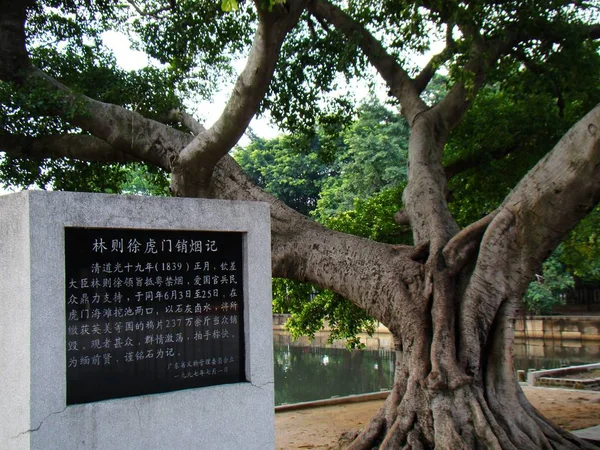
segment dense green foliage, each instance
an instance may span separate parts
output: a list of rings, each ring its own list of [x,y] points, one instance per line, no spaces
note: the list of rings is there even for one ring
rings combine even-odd
[[[335,230],[356,235],[380,242],[395,244],[412,244],[412,235],[409,226],[398,226],[394,219],[395,213],[402,209],[402,193],[406,182],[401,182],[396,186],[382,191],[364,200],[359,198],[355,200],[353,209],[342,211],[332,216],[323,218],[322,223],[329,228]]]
[[[125,179],[120,186],[121,193],[132,195],[144,195],[165,196],[169,195],[169,180],[167,175],[161,170],[153,166],[135,163],[127,166],[125,173]]]
[[[561,245],[560,259],[566,266],[573,275],[587,282],[600,282],[600,207],[596,207],[586,218],[577,225],[566,240]]]
[[[455,163],[458,174],[449,180],[449,188],[452,193],[450,207],[457,221],[464,226],[495,209],[508,193],[529,170],[546,154],[575,122],[600,101],[600,61],[596,46],[579,50],[569,58],[581,57],[581,61],[565,60],[568,56],[558,53],[549,59],[556,66],[539,63],[535,71],[525,70],[520,66],[506,68],[502,78],[485,88],[479,93],[466,117],[453,132],[448,143],[445,155],[445,166],[452,167]],[[582,69],[585,73],[577,74]]]
[[[310,213],[319,221],[329,228],[384,242],[397,243],[410,241],[410,230],[399,230],[393,219],[394,213],[401,208],[401,193],[406,181],[406,158],[408,130],[403,119],[372,98],[359,108],[356,119],[345,127],[339,138],[323,125],[316,134],[302,135],[286,135],[268,141],[254,137],[249,146],[236,150],[234,157],[255,183],[285,202],[289,206],[304,214]],[[312,336],[323,327],[326,319],[332,331],[330,339],[347,338],[348,346],[353,348],[362,345],[356,335],[361,332],[374,332],[374,323],[363,311],[345,299],[329,291],[318,289],[310,284],[275,278],[273,284],[274,312],[293,314],[287,325],[293,336],[307,335]],[[337,148],[331,149],[335,141]]]
[[[373,98],[359,106],[355,119],[341,129],[337,127],[331,128],[326,121],[318,128],[316,133],[285,135],[268,141],[253,136],[250,145],[235,152],[234,157],[256,184],[274,195],[291,207],[304,214],[310,214],[322,222],[342,211],[352,210],[357,199],[364,200],[377,193],[405,182],[409,131],[404,119]]]
[[[363,346],[357,334],[362,333],[372,334],[375,330],[375,322],[362,309],[340,296],[327,290],[319,290],[309,283],[300,283],[285,279],[274,279],[273,286],[273,312],[292,314],[285,325],[294,339],[300,336],[314,337],[315,333],[323,329],[325,319],[331,330],[328,340],[331,342],[336,339],[346,339],[347,348],[359,348]]]

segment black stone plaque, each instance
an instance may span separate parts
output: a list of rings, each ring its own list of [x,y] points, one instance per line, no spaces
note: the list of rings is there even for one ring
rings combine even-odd
[[[243,233],[225,232],[92,228],[65,228],[67,405],[245,381],[245,354],[243,320],[243,272],[242,261]]]

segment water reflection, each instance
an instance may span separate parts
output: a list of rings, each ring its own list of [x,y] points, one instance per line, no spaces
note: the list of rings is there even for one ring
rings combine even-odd
[[[283,331],[274,331],[275,391],[275,405],[301,402],[355,394],[374,392],[392,387],[396,353],[391,350],[392,342],[390,333],[380,333],[362,341],[367,343],[367,350],[346,351],[343,341],[336,341],[331,345],[327,345],[327,333],[318,333],[312,342],[305,338],[293,341],[288,333]],[[515,370],[536,370],[600,362],[600,342],[587,343],[580,341],[553,341],[537,339],[515,340],[514,353]]]
[[[569,340],[517,339],[515,342],[513,351],[515,368],[518,370],[534,370],[547,369],[595,363],[600,361],[600,342],[591,341]]]
[[[275,372],[275,404],[292,403],[377,391],[383,388],[387,389],[392,386],[395,360],[393,353],[388,350],[359,350],[349,351],[344,349],[303,346],[287,346],[275,345],[274,350]]]

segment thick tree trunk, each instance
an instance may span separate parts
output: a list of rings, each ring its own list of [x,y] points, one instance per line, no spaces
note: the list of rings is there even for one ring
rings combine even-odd
[[[394,247],[327,230],[298,214],[254,186],[231,158],[226,157],[217,166],[211,183],[215,197],[266,201],[271,204],[273,275],[310,281],[350,298],[391,329],[396,339],[399,354],[393,391],[381,411],[348,447],[355,449],[387,448],[508,449],[594,448],[550,424],[533,409],[523,395],[515,379],[512,357],[512,315],[526,284],[531,265],[556,244],[553,237],[543,242],[532,238],[533,249],[516,238],[529,226],[539,227],[531,220],[515,221],[526,212],[513,213],[504,208],[457,234],[448,234],[436,252],[418,247]],[[573,209],[582,208],[584,197],[589,200],[585,209],[592,207],[598,187],[588,181],[599,179],[598,146],[593,139],[590,144],[558,145],[559,154],[568,150],[574,153],[569,164],[560,163],[556,173],[564,187],[551,184],[551,191],[581,197],[565,200]],[[565,233],[570,225],[554,219],[552,233]],[[505,204],[521,203],[522,188],[518,186]],[[581,177],[588,180],[585,187],[565,188]],[[532,182],[542,170],[534,169],[523,183]],[[575,223],[583,210],[569,214],[569,222]],[[570,176],[559,171],[570,171],[579,166]],[[541,164],[553,164],[550,156]],[[543,191],[538,188],[536,196],[543,198]],[[587,147],[596,156],[585,155]],[[593,171],[583,177],[581,170]]]
[[[397,336],[399,358],[393,392],[377,416],[350,444],[351,449],[443,448],[450,449],[572,449],[595,447],[556,427],[541,416],[528,402],[517,383],[512,357],[513,337],[513,320],[516,308],[534,271],[580,218],[596,204],[600,197],[600,107],[597,107],[572,128],[550,153],[534,167],[492,215],[457,234],[445,208],[436,132],[440,130],[426,117],[413,131],[421,134],[410,139],[413,144],[409,183],[405,193],[405,201],[417,243],[430,245],[428,257],[422,264],[422,279],[409,287],[416,314],[395,316],[392,320],[392,329],[402,331]]]

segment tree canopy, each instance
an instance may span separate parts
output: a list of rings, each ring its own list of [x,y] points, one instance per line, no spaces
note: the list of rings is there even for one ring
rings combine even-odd
[[[333,161],[328,164],[320,142],[328,137],[321,131],[311,138],[301,134],[289,135],[268,141],[256,138],[249,146],[236,151],[235,158],[253,181],[299,212],[310,214],[329,228],[382,242],[397,244],[411,244],[411,236],[393,221],[394,213],[402,207],[401,195],[406,183],[406,158],[409,130],[395,125],[403,122],[401,116],[388,110],[373,97],[361,105],[355,119],[345,124]],[[566,86],[562,97],[583,99],[578,104],[571,101],[560,111],[555,99],[533,88],[529,76],[510,79],[511,89],[502,90],[497,86],[488,88],[478,96],[462,123],[449,138],[445,167],[450,177],[449,206],[460,223],[467,224],[494,209],[510,189],[544,153],[542,149],[549,147],[572,124],[577,113],[565,113],[564,108],[590,107],[592,99],[600,100],[596,85],[589,86],[589,90]],[[523,308],[534,314],[549,313],[554,305],[563,304],[574,283],[572,275],[587,281],[596,281],[600,263],[596,255],[600,249],[596,240],[597,214],[593,212],[571,232],[558,252],[545,262],[523,298]],[[337,299],[333,308],[329,292],[323,299],[320,291],[313,286],[278,280],[274,285],[275,310],[293,314],[288,326],[294,335],[305,334],[311,336],[322,327],[323,320],[331,317],[334,331],[331,338],[347,337],[351,346],[358,344],[355,333],[369,330],[372,324],[361,315],[346,315],[349,320],[356,319],[356,323],[337,328],[343,300]],[[390,185],[382,183],[380,176],[368,177],[372,173],[378,175],[393,173]],[[492,128],[503,131],[505,135],[492,134],[487,131]]]
[[[303,136],[285,135],[268,141],[254,136],[252,141],[247,147],[236,150],[234,157],[248,175],[256,184],[275,196],[300,213],[307,215],[315,209],[324,180],[328,177],[330,168],[320,156],[316,148],[319,144],[318,140]]]

